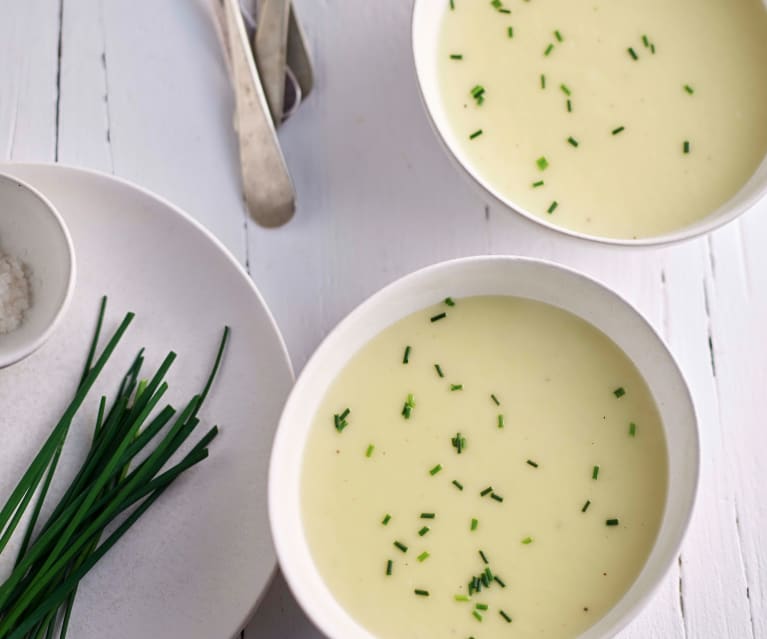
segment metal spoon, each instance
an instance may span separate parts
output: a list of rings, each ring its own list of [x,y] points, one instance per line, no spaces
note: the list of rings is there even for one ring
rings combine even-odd
[[[295,192],[275,131],[266,97],[253,59],[238,0],[223,0],[224,17],[236,100],[236,118],[245,200],[251,215],[256,222],[265,227],[278,227],[291,219],[295,209]]]
[[[290,9],[290,0],[261,0],[254,41],[254,50],[255,60],[274,122],[278,123],[282,121],[283,113],[283,102],[285,87],[285,74],[288,38],[288,28]]]

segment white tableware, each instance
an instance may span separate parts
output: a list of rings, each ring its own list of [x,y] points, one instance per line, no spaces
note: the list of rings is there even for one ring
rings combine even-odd
[[[76,273],[76,266],[74,250],[69,232],[62,218],[49,201],[36,190],[23,182],[10,176],[0,174],[0,252],[17,258],[22,264],[29,285],[30,307],[25,311],[21,325],[13,331],[0,335],[0,368],[10,365],[28,356],[40,347],[54,332],[66,310],[74,288]]]
[[[767,193],[767,157],[754,174],[731,199],[695,223],[674,231],[651,237],[637,239],[623,238],[612,238],[590,235],[562,227],[533,213],[499,192],[470,161],[452,127],[442,100],[438,74],[438,46],[444,13],[450,8],[447,0],[415,0],[413,9],[411,38],[416,72],[421,96],[432,127],[451,157],[464,172],[498,202],[544,228],[575,237],[614,245],[641,246],[668,244],[685,240],[707,233],[735,219],[749,209]]]
[[[202,426],[218,424],[222,432],[210,446],[210,457],[182,477],[137,523],[80,584],[68,635],[78,639],[212,639],[231,639],[244,624],[270,580],[275,564],[267,516],[266,484],[268,455],[279,414],[293,378],[286,350],[269,310],[246,272],[210,233],[174,206],[126,182],[100,174],[58,166],[4,165],[0,169],[31,183],[53,202],[69,226],[81,270],[69,310],[54,338],[22,363],[0,372],[0,496],[4,496],[31,459],[72,396],[91,338],[101,295],[109,295],[105,334],[111,332],[127,310],[136,312],[135,319],[73,425],[52,491],[58,495],[89,447],[99,393],[114,394],[118,380],[141,346],[146,348],[148,372],[172,349],[179,355],[169,374],[169,402],[176,405],[200,390],[225,324],[232,326],[231,338],[222,368],[201,415]],[[14,552],[9,548],[8,560],[0,561],[0,581]]]
[[[663,419],[669,454],[669,480],[667,501],[659,536],[641,574],[616,606],[583,635],[582,639],[609,638],[637,615],[676,558],[691,515],[697,489],[700,457],[696,416],[689,390],[676,362],[656,332],[642,316],[618,295],[580,273],[546,262],[513,257],[475,257],[441,263],[416,272],[389,285],[359,306],[331,332],[305,367],[286,404],[275,440],[269,471],[269,511],[279,562],[291,589],[306,613],[325,634],[334,639],[374,639],[336,601],[315,566],[302,525],[300,480],[305,443],[317,410],[330,384],[358,350],[389,325],[450,295],[456,298],[478,295],[512,295],[538,300],[564,309],[593,324],[620,346],[646,379]]]

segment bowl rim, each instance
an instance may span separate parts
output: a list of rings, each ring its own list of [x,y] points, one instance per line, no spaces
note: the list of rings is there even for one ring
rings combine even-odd
[[[66,288],[60,306],[44,330],[35,337],[6,352],[0,351],[0,369],[7,367],[19,362],[34,353],[49,339],[60,323],[71,301],[75,286],[77,271],[76,255],[72,238],[68,228],[63,218],[57,209],[43,193],[28,183],[12,175],[0,170],[0,181],[5,181],[20,187],[28,192],[41,203],[57,227],[64,241],[68,258],[67,264],[69,271]]]
[[[671,232],[640,238],[609,237],[589,234],[551,223],[546,219],[532,213],[502,195],[472,167],[462,160],[457,150],[436,122],[429,99],[424,90],[422,79],[422,70],[418,63],[419,57],[416,50],[416,19],[419,7],[431,0],[413,0],[411,11],[410,30],[410,49],[419,97],[431,128],[450,159],[461,169],[461,173],[484,193],[492,197],[495,202],[506,209],[539,226],[566,236],[593,243],[624,247],[639,248],[665,246],[677,244],[706,235],[734,221],[752,208],[767,195],[767,180],[750,195],[741,199],[735,204],[729,204],[730,200],[723,203],[720,208],[724,207],[726,211],[719,215],[713,215],[718,209],[711,211],[706,217]],[[767,155],[762,162],[767,161]]]
[[[687,511],[679,522],[677,537],[668,546],[667,556],[673,558],[664,563],[649,587],[639,594],[623,616],[617,619],[604,637],[613,636],[622,630],[641,613],[662,584],[674,564],[673,557],[678,556],[689,529],[699,496],[702,458],[699,417],[687,379],[676,357],[655,328],[641,312],[621,295],[603,283],[578,270],[549,260],[510,255],[476,255],[437,262],[407,273],[373,292],[346,315],[329,331],[307,361],[286,401],[275,436],[269,463],[268,484],[268,510],[273,539],[280,568],[291,591],[301,608],[314,625],[330,638],[339,638],[338,630],[323,608],[312,601],[311,591],[302,578],[309,569],[318,575],[326,592],[344,611],[348,617],[353,618],[337,600],[314,564],[307,565],[293,561],[292,543],[285,543],[281,530],[289,509],[284,506],[282,483],[278,480],[285,473],[281,458],[284,450],[296,445],[295,439],[289,439],[293,434],[287,420],[297,405],[302,403],[306,380],[327,356],[334,340],[378,304],[378,300],[408,281],[428,276],[435,271],[480,263],[527,263],[561,271],[584,280],[629,309],[657,343],[668,360],[669,368],[678,376],[684,390],[682,401],[689,406],[691,418],[691,454],[694,465],[685,471],[691,486]],[[374,635],[364,627],[365,637],[372,639]],[[303,529],[298,533],[306,544],[306,535]],[[306,441],[304,436],[300,442],[302,451]],[[659,537],[655,538],[652,553],[657,546]],[[659,535],[666,517],[664,512]],[[591,321],[580,317],[593,326]],[[669,427],[664,424],[664,432]]]

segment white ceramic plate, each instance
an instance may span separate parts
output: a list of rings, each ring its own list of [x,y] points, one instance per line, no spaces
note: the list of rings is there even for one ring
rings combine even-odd
[[[170,349],[180,355],[169,375],[169,402],[176,404],[198,392],[210,366],[224,325],[232,326],[230,346],[220,375],[201,416],[204,424],[220,424],[221,434],[211,445],[211,456],[173,485],[85,579],[78,594],[69,634],[78,639],[172,639],[230,639],[244,623],[273,574],[275,559],[267,516],[267,461],[280,410],[294,378],[284,344],[271,315],[249,277],[214,237],[173,206],[123,181],[76,169],[38,165],[0,165],[0,169],[36,186],[57,207],[70,229],[79,266],[78,280],[70,308],[54,337],[27,360],[0,372],[0,502],[4,500],[72,396],[84,360],[102,293],[110,296],[105,331],[112,331],[127,310],[136,311],[136,318],[72,428],[53,491],[60,493],[88,446],[99,393],[111,393],[140,346],[146,346],[148,367],[156,366]],[[0,566],[0,578],[8,571],[7,559]]]

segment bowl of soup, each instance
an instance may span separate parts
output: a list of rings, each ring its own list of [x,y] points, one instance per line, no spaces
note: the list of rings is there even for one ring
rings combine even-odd
[[[662,244],[703,234],[739,216],[763,196],[767,187],[767,85],[763,71],[767,63],[767,10],[762,0],[736,0],[726,3],[713,0],[577,2],[558,0],[542,2],[518,0],[415,0],[412,25],[413,53],[421,94],[433,127],[449,153],[471,178],[502,204],[541,225],[578,237],[618,244]]]
[[[618,295],[583,275],[548,262],[511,257],[475,257],[440,263],[402,278],[365,301],[329,334],[305,367],[285,405],[270,461],[269,503],[272,532],[282,570],[299,603],[322,632],[334,639],[477,637],[536,636],[595,639],[612,636],[638,613],[678,554],[696,494],[700,456],[695,410],[685,380],[672,355],[649,323]]]

